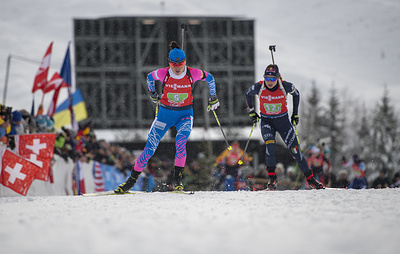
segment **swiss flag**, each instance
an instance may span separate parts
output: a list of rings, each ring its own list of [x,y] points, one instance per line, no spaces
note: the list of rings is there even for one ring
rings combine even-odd
[[[47,78],[50,64],[51,55],[53,42],[52,41],[46,52],[43,58],[40,66],[39,69],[36,74],[32,90],[32,93],[40,89],[43,89],[47,82]]]
[[[50,168],[51,160],[54,154],[54,146],[56,137],[56,133],[39,133],[37,134],[15,135],[16,152],[23,157],[35,164],[41,168],[36,172],[35,178],[40,180],[47,181],[49,178],[49,172]]]
[[[36,172],[40,169],[37,165],[14,153],[7,149],[2,150],[1,167],[1,172],[0,183],[9,188],[22,195],[26,195],[35,177]]]

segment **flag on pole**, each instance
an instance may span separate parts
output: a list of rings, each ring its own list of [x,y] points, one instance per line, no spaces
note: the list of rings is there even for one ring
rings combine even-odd
[[[48,70],[49,70],[51,55],[53,42],[52,41],[46,52],[43,58],[38,71],[37,72],[34,81],[32,92],[33,93],[38,90],[43,88],[47,82]]]
[[[68,87],[68,84],[64,82],[60,75],[56,72],[53,76],[51,80],[46,84],[47,89],[53,89],[55,90],[53,96],[53,98],[49,107],[47,115],[52,116],[54,115],[56,108],[58,98],[60,90],[63,87]]]
[[[105,191],[105,187],[102,173],[101,166],[99,162],[94,161],[93,163],[94,171],[94,176],[95,190],[96,192],[100,192]]]
[[[57,107],[53,116],[54,121],[54,125],[57,129],[61,129],[63,126],[71,124],[71,118],[70,114],[71,112],[69,108],[70,106],[70,100],[69,98],[66,100]],[[76,121],[81,121],[87,118],[87,113],[85,103],[83,99],[83,97],[80,91],[80,89],[77,89],[73,95],[72,93],[72,99],[73,109],[75,116]]]
[[[60,73],[60,75],[63,79],[69,86],[68,88],[69,106],[71,121],[72,128],[76,131],[80,130],[79,129],[78,123],[76,119],[73,107],[72,93],[71,89],[72,87],[71,72],[70,53],[70,49],[69,44],[67,50],[64,60]]]

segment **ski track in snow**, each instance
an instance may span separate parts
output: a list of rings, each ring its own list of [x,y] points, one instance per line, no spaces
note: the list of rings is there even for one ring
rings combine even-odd
[[[132,195],[91,197],[75,196],[29,197],[10,197],[0,198],[0,239],[1,253],[177,253],[304,253],[321,252],[325,254],[332,253],[398,253],[400,232],[400,189],[366,190],[355,190],[327,189],[325,190],[258,192],[197,192],[193,195],[185,195],[166,193],[147,193]]]

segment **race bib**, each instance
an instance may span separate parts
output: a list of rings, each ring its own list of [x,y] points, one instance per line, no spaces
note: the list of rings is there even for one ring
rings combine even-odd
[[[264,108],[267,114],[278,114],[280,111],[281,113],[282,105],[281,103],[275,104],[269,104],[265,103],[264,106]]]
[[[188,98],[188,94],[186,93],[169,93],[168,92],[167,97],[169,100],[174,102],[177,103],[183,102],[184,100]]]

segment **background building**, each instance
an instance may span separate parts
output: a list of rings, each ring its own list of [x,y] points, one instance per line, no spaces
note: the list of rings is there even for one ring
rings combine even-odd
[[[184,44],[183,48],[187,53],[187,64],[192,67],[203,69],[212,73],[216,80],[218,97],[221,103],[218,115],[221,124],[225,126],[248,126],[249,122],[244,95],[249,86],[255,82],[254,39],[254,20],[230,17],[113,17],[96,19],[74,19],[76,87],[81,89],[92,124],[97,129],[148,128],[154,119],[155,113],[155,106],[148,98],[146,79],[147,74],[151,71],[168,65],[167,58],[169,50],[168,45],[170,41],[174,40],[181,44],[182,40],[182,32],[181,25],[185,24],[187,28],[184,34]],[[205,110],[208,104],[208,88],[206,82],[197,82],[194,89],[194,101],[195,127],[216,125],[213,115]],[[157,91],[161,93],[161,84],[156,84]]]

